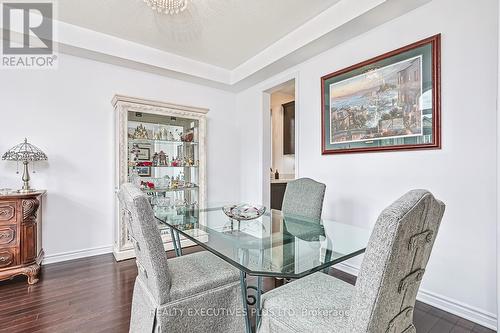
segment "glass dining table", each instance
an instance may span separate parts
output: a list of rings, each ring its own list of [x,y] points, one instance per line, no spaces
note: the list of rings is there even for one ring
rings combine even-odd
[[[248,305],[255,305],[255,328],[260,320],[260,305],[262,290],[262,277],[269,277],[292,279],[298,279],[318,271],[326,271],[332,266],[364,252],[370,235],[369,230],[352,225],[328,220],[313,220],[291,215],[284,215],[281,211],[273,210],[267,212],[257,219],[239,221],[227,217],[220,206],[204,209],[171,211],[167,214],[155,212],[156,218],[170,231],[176,255],[182,256],[181,239],[189,240],[217,256],[240,270],[240,279],[243,302],[246,314],[246,333],[251,332],[251,317]],[[248,275],[256,277],[256,285],[250,285],[247,279]],[[249,289],[253,290],[252,295],[248,293]]]

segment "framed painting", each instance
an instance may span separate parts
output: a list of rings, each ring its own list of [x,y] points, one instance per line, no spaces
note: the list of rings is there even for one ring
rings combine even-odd
[[[418,149],[441,149],[440,116],[440,34],[431,37],[339,71],[327,75],[321,78],[322,100],[322,154],[332,154]]]
[[[150,161],[151,159],[151,145],[149,144],[138,144],[137,160],[140,161]]]
[[[151,177],[151,167],[147,166],[138,166],[137,168],[136,166],[137,174],[141,177]]]

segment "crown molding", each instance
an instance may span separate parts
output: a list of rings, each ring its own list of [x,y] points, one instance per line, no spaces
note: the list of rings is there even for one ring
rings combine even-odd
[[[124,104],[145,105],[151,107],[156,107],[160,108],[173,110],[178,111],[205,114],[209,112],[209,108],[202,108],[198,107],[181,105],[154,100],[124,95],[116,94],[113,98],[111,102],[114,108],[119,104]]]
[[[227,69],[198,61],[98,32],[56,20],[54,22],[55,30],[54,39],[58,52],[155,74],[233,92],[241,91],[307,60],[344,42],[427,3],[432,0],[341,0],[332,6],[232,70]],[[22,26],[15,26],[12,30],[18,38],[22,38]]]

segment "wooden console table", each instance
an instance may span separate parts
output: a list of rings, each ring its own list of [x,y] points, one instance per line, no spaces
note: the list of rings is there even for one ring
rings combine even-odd
[[[28,279],[28,284],[34,284],[38,282],[38,275],[43,257],[44,253],[41,245],[41,226],[42,198],[47,191],[37,191],[30,193],[16,193],[4,195],[0,195],[0,281],[10,279],[19,275],[26,275]]]

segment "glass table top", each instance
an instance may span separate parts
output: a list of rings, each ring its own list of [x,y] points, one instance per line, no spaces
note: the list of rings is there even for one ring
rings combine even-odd
[[[241,221],[233,220],[224,214],[221,207],[195,210],[179,210],[165,214],[155,212],[156,217],[164,227],[171,227],[178,231],[181,237],[192,241],[243,271],[251,275],[260,276],[295,278],[299,278],[341,262],[364,252],[370,234],[369,230],[350,225],[328,220],[314,221],[295,216],[283,215],[281,211],[273,210],[254,220]]]

